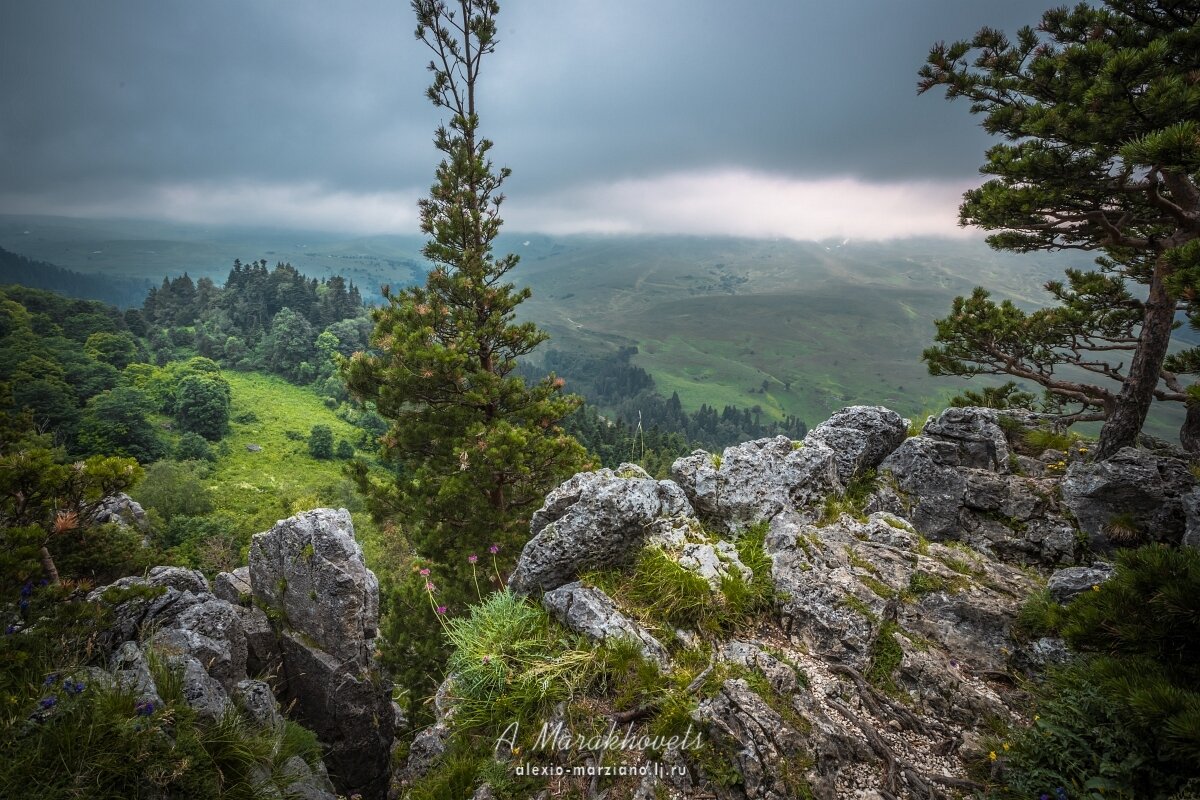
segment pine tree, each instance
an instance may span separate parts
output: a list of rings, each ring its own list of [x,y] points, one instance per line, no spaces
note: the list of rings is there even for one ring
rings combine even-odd
[[[585,466],[586,452],[559,424],[581,401],[561,393],[562,381],[549,377],[528,386],[515,372],[518,360],[547,338],[533,323],[515,323],[516,309],[531,293],[505,280],[518,261],[517,255],[495,256],[492,246],[500,228],[501,186],[510,170],[494,168],[488,155],[493,143],[480,135],[476,99],[481,63],[494,52],[498,4],[490,0],[458,0],[453,11],[442,0],[414,0],[416,35],[434,54],[429,66],[434,78],[426,96],[451,119],[436,130],[435,145],[443,154],[429,198],[419,201],[422,231],[431,237],[422,251],[432,266],[424,285],[393,293],[385,289],[386,306],[374,311],[373,352],[355,354],[344,367],[349,388],[359,399],[372,402],[392,426],[382,440],[384,457],[395,466],[399,479],[379,480],[358,466],[355,476],[377,515],[399,519],[420,554],[456,571],[465,569],[467,553],[483,553],[493,543],[500,543],[502,558],[512,558],[526,537],[529,517],[552,486]]]
[[[1190,403],[1182,439],[1188,443],[1200,418],[1178,373],[1200,371],[1200,358],[1166,356],[1177,311],[1195,312],[1200,268],[1200,5],[1179,0],[1109,0],[1103,7],[1079,6],[1046,11],[1038,28],[1024,27],[1012,42],[1000,31],[984,27],[971,41],[935,45],[921,71],[920,92],[943,86],[948,98],[967,97],[973,113],[984,114],[983,128],[1005,140],[989,149],[981,171],[994,177],[965,195],[960,222],[995,232],[987,240],[994,248],[1019,252],[1059,250],[1101,251],[1100,272],[1068,271],[1068,282],[1047,284],[1058,305],[1032,313],[991,301],[983,290],[955,301],[951,316],[938,322],[938,344],[924,355],[933,374],[1008,374],[1042,384],[1068,420],[1104,419],[1096,457],[1106,458],[1135,441],[1154,399]],[[1146,287],[1139,295],[1129,291],[1130,283]]]

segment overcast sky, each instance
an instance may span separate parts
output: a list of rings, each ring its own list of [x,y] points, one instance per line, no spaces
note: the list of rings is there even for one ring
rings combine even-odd
[[[939,94],[915,95],[916,73],[933,42],[967,37],[984,24],[1012,31],[1037,20],[1048,0],[841,0],[509,0],[502,2],[498,51],[483,66],[481,124],[497,162],[513,168],[504,215],[510,232],[656,232],[809,238],[957,234],[955,207],[963,190],[980,182],[977,170],[989,141],[963,101],[949,103]],[[416,199],[427,191],[438,156],[431,139],[442,114],[425,100],[427,50],[413,38],[414,20],[408,2],[288,0],[4,0],[0,8],[0,213],[153,218],[210,223],[247,223],[363,233],[417,233]]]

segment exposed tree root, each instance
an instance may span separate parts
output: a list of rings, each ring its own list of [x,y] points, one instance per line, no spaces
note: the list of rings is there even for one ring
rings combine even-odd
[[[907,761],[899,757],[876,730],[864,719],[839,700],[829,697],[824,700],[846,719],[854,724],[864,736],[872,749],[884,763],[886,768],[885,783],[882,793],[886,800],[897,800],[900,784],[897,778],[901,776],[911,796],[919,800],[946,800],[948,795],[931,785],[935,783],[952,788],[967,791],[978,789],[983,787],[969,780],[936,774],[926,774]],[[853,670],[844,667],[856,676]]]

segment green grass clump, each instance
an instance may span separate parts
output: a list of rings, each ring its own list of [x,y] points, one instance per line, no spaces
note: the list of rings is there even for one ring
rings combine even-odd
[[[771,573],[771,561],[762,548],[768,526],[761,524],[745,530],[737,537],[735,546],[743,563],[752,570],[753,576],[748,582],[734,572],[722,578],[719,589],[714,591],[707,581],[683,567],[668,553],[657,547],[647,547],[639,555],[631,570],[595,572],[582,576],[585,582],[598,587],[646,624],[665,632],[679,628],[717,634],[739,629],[772,604],[775,594]]]
[[[446,635],[453,648],[446,671],[455,675],[454,692],[457,701],[454,722],[459,729],[467,730],[535,719],[540,712],[560,701],[569,699],[584,690],[599,675],[597,651],[577,637],[568,635],[550,620],[543,608],[505,590],[494,593],[472,608],[469,616],[452,619],[446,625]]]
[[[859,521],[866,521],[864,510],[871,494],[878,489],[880,480],[875,470],[868,470],[862,474],[851,479],[843,493],[827,495],[817,524],[822,526],[834,523],[843,514],[847,514]]]
[[[1064,452],[1068,451],[1074,443],[1078,441],[1080,436],[1066,432],[1061,432],[1051,428],[1034,428],[1024,432],[1023,443],[1033,454],[1038,455],[1047,450],[1056,450]]]
[[[894,675],[903,660],[903,650],[895,638],[895,634],[903,632],[900,626],[893,621],[885,621],[881,625],[871,646],[868,665],[863,676],[879,690],[894,694],[900,690],[894,682]]]
[[[1067,617],[1066,609],[1053,598],[1048,589],[1043,587],[1032,594],[1019,611],[1015,628],[1020,635],[1030,639],[1059,635]]]
[[[281,730],[261,728],[232,709],[215,721],[200,717],[184,700],[179,675],[152,654],[148,661],[162,704],[153,707],[141,706],[133,690],[76,668],[49,673],[36,687],[25,687],[20,697],[9,697],[18,708],[5,716],[0,736],[5,742],[5,757],[0,760],[0,795],[46,798],[122,798],[147,796],[252,800],[275,798],[291,779],[282,774],[283,763],[296,754],[313,766],[321,756],[315,735],[287,721]],[[37,721],[26,718],[34,710]]]
[[[1014,731],[999,785],[991,796],[1009,800],[1036,796],[1062,786],[1071,798],[1183,798],[1200,792],[1200,667],[1200,551],[1155,545],[1118,553],[1115,575],[1095,590],[1082,593],[1060,612],[1047,613],[1048,599],[1040,596],[1023,610],[1021,626],[1059,629],[1078,657],[1052,672],[1035,692],[1036,712],[1031,725]]]

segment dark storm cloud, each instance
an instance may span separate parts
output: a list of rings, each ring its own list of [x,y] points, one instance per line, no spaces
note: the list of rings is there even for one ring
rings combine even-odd
[[[426,51],[412,38],[413,18],[406,2],[226,2],[13,0],[0,14],[0,211],[143,210],[170,197],[219,213],[222,186],[244,206],[279,198],[278,187],[304,187],[301,197],[373,196],[382,208],[423,190],[437,156],[429,141],[440,114],[424,100]],[[680,173],[739,170],[804,180],[843,177],[882,183],[922,180],[971,181],[987,141],[963,104],[915,95],[916,71],[933,41],[966,37],[984,23],[1010,30],[1036,18],[1047,3],[1024,0],[1002,4],[945,0],[852,0],[839,4],[801,1],[736,3],[719,0],[509,0],[500,12],[500,44],[483,80],[483,120],[497,159],[515,168],[510,194],[546,198],[578,186]]]

